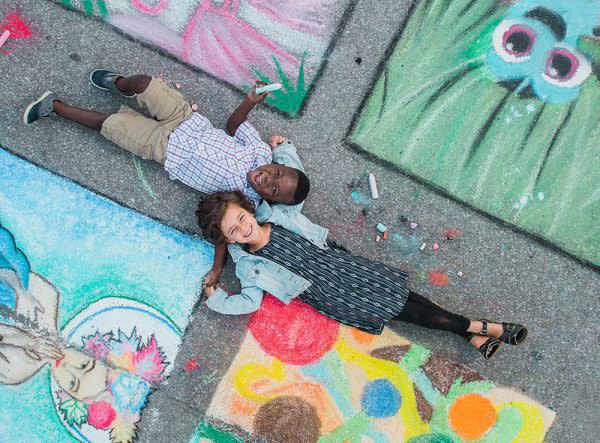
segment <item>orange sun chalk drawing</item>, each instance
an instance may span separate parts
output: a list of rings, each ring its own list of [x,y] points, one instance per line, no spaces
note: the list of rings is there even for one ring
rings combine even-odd
[[[458,397],[449,409],[449,421],[452,428],[461,438],[468,439],[479,439],[496,423],[497,415],[495,410],[490,400],[478,394],[468,394]]]

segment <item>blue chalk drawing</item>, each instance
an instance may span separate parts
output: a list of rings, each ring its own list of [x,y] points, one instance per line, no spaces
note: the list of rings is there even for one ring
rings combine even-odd
[[[132,304],[141,303],[165,317],[179,332],[185,330],[201,289],[202,278],[212,266],[213,248],[201,239],[178,231],[111,201],[0,149],[0,271],[15,271],[23,288],[27,288],[30,271],[47,279],[60,293],[58,323],[59,330],[69,327],[69,322],[90,307],[105,300],[124,299]],[[0,386],[0,441],[51,441],[70,442],[88,439],[78,431],[74,437],[64,426],[58,415],[50,386],[50,372],[47,364],[32,379],[15,386]],[[10,307],[14,297],[8,289],[14,287],[0,279],[0,304]]]
[[[510,7],[505,17],[496,27],[492,36],[492,46],[488,52],[486,62],[489,69],[498,81],[515,82],[516,86],[515,92],[519,93],[528,86],[540,100],[554,103],[566,103],[576,98],[582,85],[592,73],[592,66],[589,59],[577,49],[579,36],[592,34],[600,19],[600,7],[587,0],[522,0]]]
[[[392,382],[386,379],[376,379],[369,383],[364,389],[361,399],[361,405],[363,410],[370,416],[380,418],[391,417],[397,414],[400,408],[402,401],[401,395]]]

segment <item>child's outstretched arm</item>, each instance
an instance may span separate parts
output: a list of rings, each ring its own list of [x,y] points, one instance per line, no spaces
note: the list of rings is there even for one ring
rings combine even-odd
[[[215,254],[212,269],[205,278],[203,284],[204,287],[212,287],[218,284],[227,259],[227,247],[225,243],[219,240],[215,245]]]
[[[230,116],[227,122],[226,126],[228,134],[233,137],[235,134],[239,126],[246,120],[248,115],[255,105],[263,101],[269,94],[269,92],[265,92],[261,94],[256,94],[256,88],[266,84],[265,82],[257,81],[254,88],[249,92],[244,100],[234,111]]]

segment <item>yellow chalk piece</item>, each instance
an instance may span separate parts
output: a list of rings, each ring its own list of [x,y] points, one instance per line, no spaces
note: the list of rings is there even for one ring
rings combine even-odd
[[[362,353],[353,348],[343,339],[340,337],[335,346],[336,350],[344,361],[358,364],[365,372],[370,380],[381,378],[388,378],[400,393],[402,398],[402,404],[399,411],[406,431],[405,440],[428,432],[430,426],[421,420],[418,411],[412,383],[407,373],[399,365],[394,362],[378,359]]]
[[[495,405],[495,409],[498,411],[504,407],[509,406],[513,406],[520,410],[523,418],[523,426],[520,432],[510,443],[543,443],[546,431],[542,419],[540,410],[536,405],[521,401],[514,401]]]
[[[250,363],[242,366],[236,373],[234,377],[234,383],[236,388],[240,394],[249,399],[258,403],[265,403],[277,397],[276,395],[265,395],[257,393],[252,389],[252,385],[260,380],[269,379],[277,381],[282,381],[285,377],[283,370],[283,365],[281,361],[274,359],[271,367],[256,363]]]

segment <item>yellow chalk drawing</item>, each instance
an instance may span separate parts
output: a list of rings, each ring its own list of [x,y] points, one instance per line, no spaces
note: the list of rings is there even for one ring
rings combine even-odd
[[[257,382],[266,378],[278,381],[283,381],[285,377],[282,362],[274,358],[271,367],[256,363],[249,363],[242,366],[236,373],[234,377],[234,384],[239,393],[245,397],[259,403],[265,403],[277,397],[277,395],[270,395],[258,394],[253,390],[252,385]]]
[[[523,419],[523,425],[520,431],[511,443],[543,443],[546,430],[544,426],[540,409],[535,405],[522,401],[512,401],[495,405],[496,412],[509,405],[515,407],[521,411]]]
[[[412,383],[407,373],[396,363],[375,358],[360,352],[350,346],[344,339],[340,338],[334,346],[342,359],[348,362],[352,362],[358,364],[365,372],[370,380],[381,378],[388,378],[401,394],[402,398],[402,404],[400,409],[400,413],[406,430],[405,440],[428,432],[429,426],[421,420],[417,409],[417,405]]]

